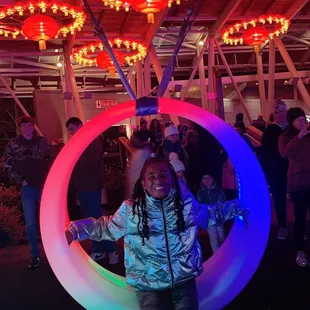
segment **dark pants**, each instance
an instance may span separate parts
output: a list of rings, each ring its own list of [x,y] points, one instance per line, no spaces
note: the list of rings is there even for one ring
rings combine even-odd
[[[145,291],[138,291],[137,294],[141,310],[198,310],[198,299],[196,287],[196,282],[194,279],[188,281],[183,284],[178,285],[173,289],[158,291],[153,291],[149,292]]]
[[[31,185],[27,185],[22,187],[21,191],[21,195],[23,210],[24,215],[26,224],[26,231],[28,240],[30,247],[31,255],[35,257],[39,257],[39,253],[37,233],[37,203],[39,203],[41,199],[42,190],[29,186]]]
[[[287,225],[286,199],[287,191],[287,179],[286,175],[273,175],[271,176],[270,176],[268,182],[269,180],[270,191],[272,195],[278,224],[278,227],[286,227]]]
[[[296,250],[299,251],[303,251],[304,249],[304,237],[306,230],[306,225],[308,209],[310,205],[310,188],[308,188],[301,191],[291,193],[291,197],[294,204],[294,213],[295,217],[294,228],[295,241],[296,245]]]
[[[101,190],[97,190],[99,191],[82,192],[78,192],[77,197],[79,201],[85,217],[92,217],[96,219],[100,218],[102,216],[101,207]],[[114,242],[104,240],[100,242],[93,241],[92,243],[93,245],[93,249],[94,253],[100,253],[104,252],[111,253],[115,251],[115,249]]]

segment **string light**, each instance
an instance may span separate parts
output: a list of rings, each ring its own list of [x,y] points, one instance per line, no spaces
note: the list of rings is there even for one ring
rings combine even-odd
[[[80,31],[82,28],[86,19],[86,15],[82,9],[65,3],[52,2],[41,0],[43,1],[36,1],[32,0],[26,4],[24,3],[17,3],[13,6],[11,5],[4,7],[0,9],[0,21],[7,17],[17,15],[21,17],[25,13],[36,14],[44,13],[44,15],[50,15],[62,14],[70,20],[70,22],[66,24],[62,24],[58,32],[54,38],[58,38],[61,34],[64,37],[66,37],[68,33],[74,34],[76,31]],[[2,22],[0,25],[5,27],[5,31],[0,31],[0,35],[8,36],[10,34],[14,39],[19,35],[24,35],[26,40],[26,36],[22,32],[21,28],[17,27],[11,27]]]
[[[147,48],[141,43],[140,43],[126,39],[116,38],[109,41],[110,46],[115,49],[117,49],[117,53],[122,53],[123,55],[122,57],[118,57],[124,59],[127,65],[133,65],[137,61],[145,58],[147,52]],[[92,42],[80,47],[73,52],[73,57],[77,63],[84,65],[97,65],[96,57],[95,53],[100,52],[104,50],[104,48],[101,42]],[[122,51],[123,48],[126,51]]]
[[[244,43],[244,38],[243,40],[242,35],[240,32],[248,29],[251,27],[264,27],[268,32],[268,36],[265,41],[265,43],[268,39],[272,39],[276,36],[279,36],[284,33],[287,32],[290,25],[290,20],[281,15],[275,15],[271,14],[267,16],[263,15],[258,17],[258,18],[247,21],[242,21],[228,27],[222,32],[222,39],[225,44],[235,45]]]

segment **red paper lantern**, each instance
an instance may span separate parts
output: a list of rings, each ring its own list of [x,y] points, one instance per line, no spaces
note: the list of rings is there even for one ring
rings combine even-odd
[[[265,43],[269,38],[269,33],[265,27],[261,26],[257,26],[257,27],[248,28],[242,35],[243,42],[246,44],[254,47],[254,49],[258,49],[256,48],[261,44]]]
[[[28,38],[34,41],[39,41],[39,46],[40,50],[46,49],[46,41],[54,38],[58,34],[59,30],[59,26],[55,19],[46,15],[38,14],[39,15],[34,15],[27,18],[24,22],[22,29],[23,34]]]
[[[130,3],[133,9],[137,11],[142,13],[147,14],[147,18],[149,23],[154,23],[154,13],[156,13],[166,8],[166,7],[170,6],[172,1],[166,0],[130,0]]]
[[[115,76],[115,67],[110,57],[106,51],[103,51],[99,53],[96,58],[97,65],[101,68],[107,70],[109,70],[109,72],[112,77]],[[125,56],[120,53],[121,52],[115,51],[114,52],[114,53],[121,67],[124,64],[125,60]]]

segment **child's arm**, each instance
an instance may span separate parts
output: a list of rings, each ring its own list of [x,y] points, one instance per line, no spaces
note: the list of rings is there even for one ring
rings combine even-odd
[[[89,239],[96,241],[107,240],[111,241],[115,241],[126,235],[127,229],[127,205],[125,201],[113,216],[103,216],[97,220],[93,218],[89,218],[81,220],[70,222],[68,229],[66,232],[66,236],[69,244],[72,242],[69,232],[70,232],[73,238],[72,239],[80,241],[84,240]]]
[[[233,200],[225,202],[221,202],[214,205],[209,205],[207,206],[202,204],[199,206],[198,219],[198,224],[201,229],[206,229],[211,226],[220,226],[226,221],[233,219],[238,216],[242,216],[245,223],[247,225],[246,213],[246,209],[242,208],[240,205],[239,200]]]

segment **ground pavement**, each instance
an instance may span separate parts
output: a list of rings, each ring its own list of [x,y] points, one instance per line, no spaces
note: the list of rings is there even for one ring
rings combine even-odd
[[[295,254],[293,241],[292,224],[292,211],[290,206],[289,208],[290,228],[288,240],[276,240],[276,232],[275,225],[273,225],[268,245],[262,261],[256,273],[246,287],[232,303],[225,308],[225,310],[275,310],[279,309],[296,310],[310,310],[310,298],[309,293],[310,267],[299,268],[295,263]],[[84,309],[77,303],[70,296],[62,287],[54,275],[48,264],[46,258],[42,257],[42,264],[37,270],[28,270],[26,266],[28,258],[28,250],[27,246],[9,248],[0,250],[0,310],[20,309],[39,310],[55,310],[53,309],[79,310]],[[202,245],[205,257],[209,255],[207,241],[207,236],[202,235]],[[124,270],[122,263],[119,263],[110,270],[119,274],[123,274]],[[104,261],[103,266],[108,266]],[[121,248],[121,243],[117,245]]]

